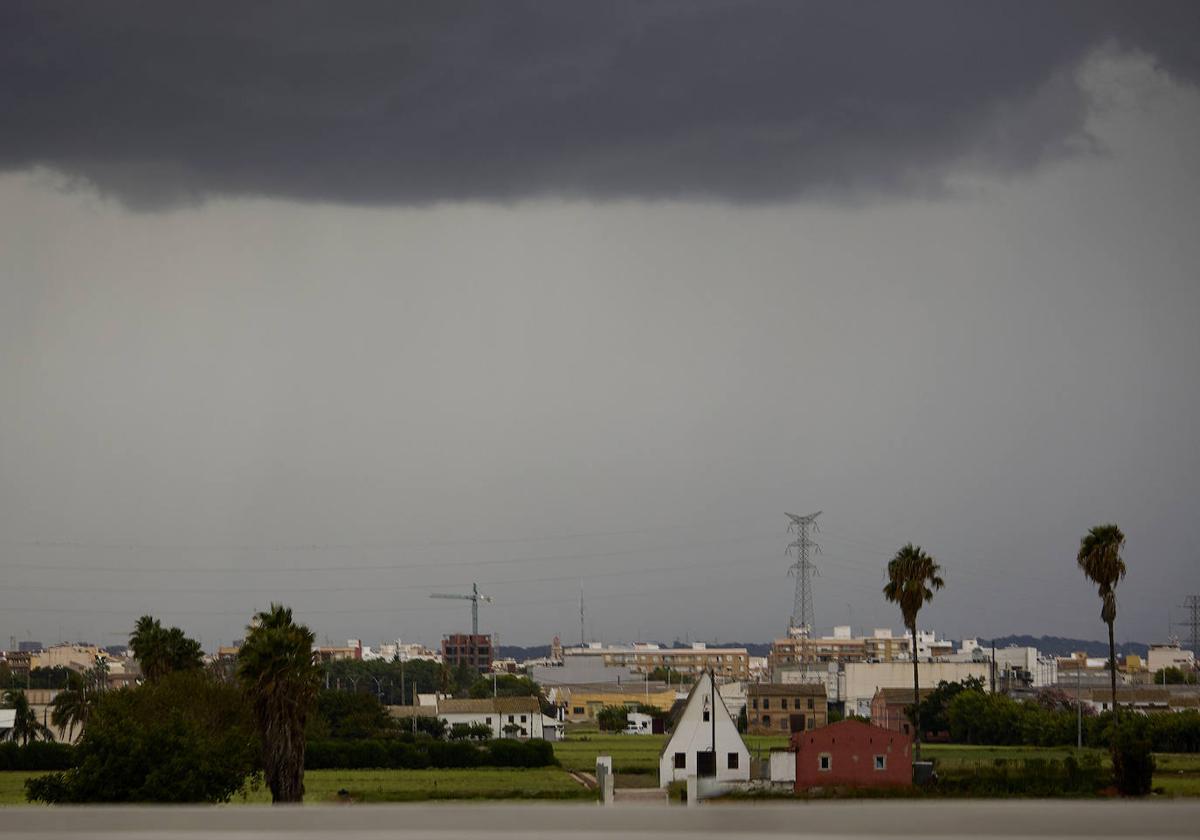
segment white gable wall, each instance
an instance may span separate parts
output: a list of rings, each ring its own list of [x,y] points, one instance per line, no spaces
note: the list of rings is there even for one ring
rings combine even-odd
[[[674,781],[685,781],[689,776],[697,775],[697,753],[711,751],[713,738],[713,722],[703,720],[705,700],[713,696],[710,676],[706,673],[700,676],[680,719],[660,758],[660,786],[665,786]],[[717,780],[723,782],[748,781],[750,777],[750,755],[718,691],[715,698],[716,746]],[[684,768],[675,767],[675,753],[684,753]],[[731,752],[737,754],[737,768],[729,768],[728,757]]]

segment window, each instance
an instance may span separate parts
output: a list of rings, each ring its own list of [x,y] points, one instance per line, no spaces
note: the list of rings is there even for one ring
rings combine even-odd
[[[703,712],[703,722],[710,722],[710,712],[707,708]]]
[[[815,726],[815,718],[810,716],[807,720],[807,729],[812,730]]]
[[[573,714],[577,715],[581,715],[585,713],[585,709],[582,707],[573,707]]]
[[[675,769],[686,769],[686,753],[682,752],[676,752],[674,755],[674,765]]]
[[[827,753],[822,753],[819,757],[819,770],[824,772],[831,771],[831,755]]]
[[[771,725],[771,717],[768,715],[764,715],[762,718],[762,722],[763,726],[768,727]]]
[[[886,755],[874,755],[874,769],[877,771],[882,771],[886,770]]]
[[[780,702],[780,708],[786,710],[788,707],[788,703],[787,698],[782,698]]]
[[[521,715],[520,718],[520,722],[522,723],[526,723],[527,721],[527,716],[525,715]]]
[[[807,708],[811,710],[814,708],[814,702],[812,698],[807,699]]]
[[[769,709],[770,707],[770,702],[769,698],[763,698],[763,704],[762,708],[765,709]]]
[[[492,719],[490,716],[485,718],[485,722],[488,726],[492,725]]]
[[[514,723],[514,716],[509,714],[508,718],[508,722],[510,723]]]
[[[758,709],[759,704],[758,703],[758,699],[754,697],[751,701],[752,707],[754,709]]]
[[[779,728],[782,730],[787,731],[788,727],[788,721],[786,717],[781,717],[779,721]]]
[[[739,755],[735,752],[731,752],[727,754],[727,769],[738,769],[739,765]]]

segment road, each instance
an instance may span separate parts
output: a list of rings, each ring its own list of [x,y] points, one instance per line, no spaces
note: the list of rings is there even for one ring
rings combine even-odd
[[[173,840],[276,838],[294,840],[371,840],[430,837],[440,840],[477,840],[501,838],[596,838],[616,836],[646,840],[650,838],[716,837],[776,838],[782,836],[824,838],[948,837],[997,838],[1061,837],[1200,838],[1200,801],[955,801],[846,801],[819,803],[772,803],[750,806],[711,804],[693,808],[543,804],[539,803],[470,804],[462,803],[280,807],[151,807],[7,808],[0,812],[0,834],[7,840],[52,840],[56,838],[166,838]]]

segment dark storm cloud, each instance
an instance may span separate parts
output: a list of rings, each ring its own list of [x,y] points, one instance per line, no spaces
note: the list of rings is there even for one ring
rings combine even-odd
[[[511,200],[543,195],[607,198],[714,198],[738,201],[775,201],[813,193],[937,190],[950,169],[1021,171],[1079,148],[1088,107],[1074,74],[1085,57],[1104,45],[1147,52],[1177,78],[1197,78],[1200,5],[1183,3],[638,3],[230,4],[9,2],[0,7],[0,168],[11,170],[42,165],[93,184],[133,205],[152,206],[216,194],[269,196],[362,203],[416,203],[456,199]]]

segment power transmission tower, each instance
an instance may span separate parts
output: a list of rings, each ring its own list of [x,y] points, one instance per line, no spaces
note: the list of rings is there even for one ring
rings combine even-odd
[[[1194,654],[1200,659],[1200,595],[1193,594],[1187,597],[1184,604],[1179,607],[1189,612],[1189,617],[1178,624],[1189,629],[1190,647]]]
[[[805,516],[786,514],[791,521],[788,527],[789,534],[796,534],[796,539],[787,546],[786,554],[797,558],[789,568],[789,575],[795,576],[796,580],[793,611],[789,623],[789,636],[809,637],[814,624],[814,615],[811,576],[819,573],[809,556],[820,553],[820,546],[810,537],[810,529],[815,532],[819,530],[815,520],[822,513],[819,511]]]
[[[580,623],[580,643],[581,649],[586,647],[585,634],[585,610],[583,586],[581,582],[580,587],[579,607]]]

